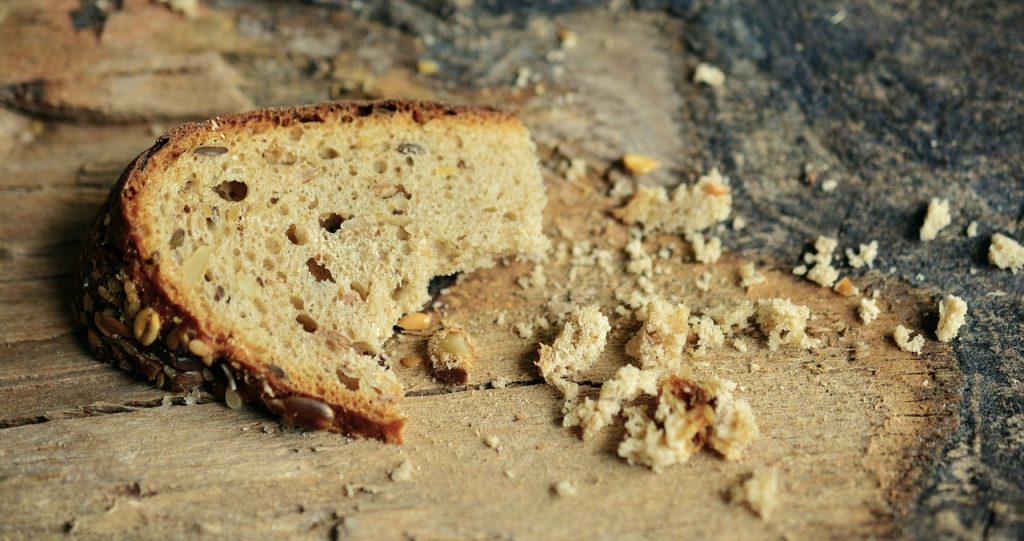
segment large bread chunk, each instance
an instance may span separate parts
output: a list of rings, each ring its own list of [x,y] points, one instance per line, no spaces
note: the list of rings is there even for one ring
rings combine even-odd
[[[257,401],[294,424],[399,442],[404,419],[396,407],[403,389],[380,351],[398,319],[429,302],[427,284],[432,277],[481,268],[506,255],[540,256],[548,245],[540,226],[546,196],[528,131],[511,115],[494,110],[415,102],[384,101],[325,104],[300,108],[263,110],[175,128],[129,166],[101,211],[83,255],[73,301],[80,321],[89,327],[89,345],[104,359],[141,373],[156,384],[178,390],[205,385],[232,406]]]

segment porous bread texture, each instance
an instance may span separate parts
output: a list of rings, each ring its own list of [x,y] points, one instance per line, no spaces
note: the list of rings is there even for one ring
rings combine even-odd
[[[902,325],[897,325],[893,333],[894,340],[898,347],[903,351],[916,354],[920,354],[924,345],[924,339],[922,335],[918,335],[911,339],[911,331]]]
[[[605,346],[610,324],[597,305],[576,306],[568,315],[561,332],[551,345],[541,344],[537,364],[540,372],[545,381],[560,391],[565,399],[564,411],[569,411],[576,405],[580,386],[569,378],[587,369],[597,360]]]
[[[940,230],[947,226],[951,223],[951,218],[948,201],[937,198],[932,198],[928,206],[926,215],[919,232],[920,240],[925,241],[934,240]]]
[[[705,311],[704,315],[710,317],[726,336],[732,336],[736,333],[745,330],[749,327],[749,321],[755,314],[756,310],[753,302],[749,300],[743,300],[731,305],[720,305],[709,309]]]
[[[965,322],[965,318],[967,311],[967,304],[963,299],[957,296],[947,294],[939,304],[939,319],[936,331],[936,336],[940,342],[948,342],[954,339],[958,334],[959,330]]]
[[[775,298],[758,300],[756,307],[756,322],[768,337],[769,349],[773,351],[784,345],[794,345],[801,348],[810,349],[820,346],[820,341],[812,338],[806,334],[806,323],[811,314],[808,307],[794,304],[789,299]]]
[[[778,504],[777,494],[778,490],[778,471],[777,467],[758,469],[747,479],[730,491],[730,498],[733,504],[744,503],[755,513],[767,522],[772,512]]]
[[[673,304],[659,297],[654,297],[636,311],[635,318],[643,323],[641,327],[625,346],[626,354],[636,359],[641,368],[674,368],[680,363],[683,350],[686,345],[689,332],[689,308],[683,304]]]
[[[626,425],[627,435],[618,448],[618,454],[630,463],[647,465],[657,472],[668,466],[685,462],[705,444],[719,452],[728,461],[738,460],[746,447],[758,437],[759,431],[748,403],[731,395],[736,384],[715,378],[701,384],[687,377],[672,375],[659,381],[658,402],[652,419],[643,406],[626,407],[627,420]]]
[[[597,400],[586,398],[574,408],[567,411],[563,419],[563,427],[581,426],[583,439],[590,439],[613,421],[614,417],[620,412],[623,403],[635,399],[643,394],[654,395],[657,391],[657,382],[662,372],[659,368],[640,369],[632,365],[627,365],[618,369],[614,376],[603,383]]]
[[[621,409],[623,403],[634,399],[642,394],[655,395],[658,378],[667,370],[673,370],[679,367],[689,331],[688,319],[690,310],[683,304],[674,305],[659,297],[655,297],[636,311],[636,318],[644,323],[626,346],[626,353],[637,360],[640,366],[627,365],[620,368],[613,377],[603,382],[597,401],[586,397],[581,404],[573,404],[567,401],[564,408],[563,427],[581,426],[584,439],[589,439],[611,423]]]
[[[851,248],[847,248],[845,252],[851,267],[858,268],[865,266],[869,268],[873,268],[873,264],[878,254],[878,244],[877,240],[873,240],[868,244],[859,244],[859,252],[855,253]]]
[[[877,304],[877,299],[873,297],[871,298],[861,298],[858,305],[858,315],[864,324],[869,324],[873,321],[880,315],[881,311]]]
[[[715,322],[712,318],[706,315],[696,317],[691,317],[689,322],[697,337],[696,346],[691,353],[696,357],[701,357],[705,355],[710,348],[723,346],[724,342],[725,336],[722,330]]]
[[[266,110],[184,126],[170,133],[162,147],[149,155],[123,186],[124,214],[135,249],[153,284],[194,319],[211,352],[271,378],[274,386],[368,415],[374,423],[401,418],[393,407],[403,393],[398,380],[377,354],[401,314],[418,310],[429,298],[426,287],[431,277],[489,266],[499,257],[514,254],[538,258],[549,245],[541,231],[544,189],[529,133],[515,117],[497,111],[412,102],[334,103],[292,110]]]
[[[839,277],[839,271],[832,266],[833,254],[839,243],[833,238],[823,236],[819,236],[815,242],[815,254],[808,253],[804,254],[804,263],[813,265],[805,274],[806,278],[818,284],[823,287],[832,287]],[[804,274],[803,272],[798,272],[795,268],[793,273],[800,274]]]
[[[731,190],[716,168],[692,185],[683,184],[676,188],[670,197],[663,187],[640,187],[625,206],[614,211],[614,215],[626,224],[638,224],[647,232],[656,231],[681,234],[689,239],[693,233],[699,232],[728,218],[732,201]]]
[[[991,242],[988,253],[988,259],[990,264],[1002,269],[1010,269],[1014,274],[1019,270],[1024,267],[1024,246],[1008,236],[997,233],[991,237]]]

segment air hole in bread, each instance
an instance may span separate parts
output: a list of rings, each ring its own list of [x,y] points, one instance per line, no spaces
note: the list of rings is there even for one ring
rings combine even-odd
[[[307,243],[309,239],[308,233],[301,227],[295,224],[291,224],[287,230],[286,235],[290,242],[295,245],[303,245]]]
[[[323,147],[319,150],[319,154],[322,159],[328,160],[336,158],[339,156],[339,152],[333,148],[327,147]]]
[[[369,290],[361,284],[353,281],[350,285],[350,289],[358,294],[361,300],[364,301],[368,298]]]
[[[296,317],[296,322],[298,322],[306,332],[312,333],[316,331],[318,327],[317,322],[311,317],[307,314],[303,313]]]
[[[213,189],[224,200],[232,202],[238,202],[244,200],[248,192],[248,187],[246,183],[235,180],[222,182]]]
[[[347,375],[343,371],[339,369],[336,373],[339,380],[348,390],[353,391],[358,391],[359,387],[360,380]]]
[[[301,139],[304,134],[304,130],[301,126],[295,125],[290,130],[290,136],[292,140],[297,141]]]
[[[319,263],[313,258],[309,258],[306,263],[308,270],[316,282],[329,281],[333,283],[335,280],[330,270],[325,266]]]
[[[397,300],[408,285],[408,280],[403,279],[399,286],[395,288],[392,294],[392,299]]]
[[[277,239],[273,238],[268,238],[267,243],[267,247],[271,254],[276,255],[280,254],[282,249],[281,244]]]
[[[182,246],[184,239],[185,234],[184,230],[179,228],[174,231],[171,237],[170,242],[170,249],[176,249]]]
[[[266,270],[270,271],[275,269],[275,264],[273,260],[269,258],[264,258],[263,263],[263,268]]]
[[[386,172],[388,167],[387,163],[383,160],[376,160],[373,165],[374,169],[377,173],[382,174]]]
[[[290,296],[290,301],[294,308],[298,310],[304,310],[304,302],[302,298],[292,295],[294,296]]]
[[[404,241],[409,240],[411,236],[408,232],[404,227],[401,226],[397,228],[397,239]]]
[[[337,213],[329,213],[320,215],[319,222],[321,227],[329,233],[334,233],[338,231],[343,223],[347,218]]]

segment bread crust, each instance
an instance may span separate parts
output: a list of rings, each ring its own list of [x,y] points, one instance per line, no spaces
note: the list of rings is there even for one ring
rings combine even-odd
[[[126,168],[95,219],[80,257],[73,288],[72,308],[77,321],[86,328],[89,347],[101,360],[142,375],[149,382],[177,393],[199,387],[237,408],[241,403],[259,404],[294,425],[401,443],[404,418],[393,406],[362,401],[326,403],[291,384],[274,366],[255,358],[220,335],[215,334],[187,308],[187,303],[157,279],[159,263],[145,258],[141,253],[142,233],[135,223],[140,214],[138,196],[152,174],[164,169],[207,136],[221,131],[242,130],[258,131],[308,122],[356,122],[359,118],[403,114],[422,124],[440,117],[457,116],[459,122],[501,124],[523,128],[511,114],[489,108],[446,105],[428,102],[386,100],[382,101],[336,102],[299,107],[267,109],[220,117],[202,123],[186,123],[166,133]]]

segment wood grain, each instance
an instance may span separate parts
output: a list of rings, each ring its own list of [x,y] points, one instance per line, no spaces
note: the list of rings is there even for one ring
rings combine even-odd
[[[581,37],[561,85],[578,93],[576,103],[529,102],[521,113],[538,140],[547,189],[546,232],[556,245],[587,241],[613,252],[618,270],[611,275],[555,257],[545,263],[546,286],[521,287],[533,264],[510,261],[462,277],[436,300],[445,323],[463,325],[475,339],[480,357],[467,387],[447,388],[433,380],[427,364],[395,368],[407,388],[408,444],[395,446],[285,428],[261,412],[202,402],[193,406],[91,359],[68,311],[67,282],[78,241],[122,167],[161,130],[148,124],[50,123],[29,143],[17,143],[0,165],[0,417],[0,538],[237,538],[447,539],[854,538],[892,536],[916,494],[921,467],[932,455],[935,441],[958,425],[961,376],[951,348],[933,341],[932,297],[876,270],[855,279],[864,293],[880,291],[884,315],[866,327],[855,318],[856,299],[846,299],[790,274],[788,263],[754,252],[732,253],[713,266],[694,264],[688,245],[677,237],[650,235],[644,243],[649,254],[670,247],[672,257],[655,260],[654,290],[699,312],[719,304],[781,296],[811,307],[810,333],[824,341],[821,349],[768,351],[759,329],[744,330],[745,354],[727,345],[688,361],[701,376],[716,374],[739,383],[737,394],[752,404],[762,435],[739,462],[729,463],[707,450],[659,475],[627,464],[614,454],[623,430],[620,421],[591,442],[560,426],[560,400],[533,369],[538,344],[555,336],[559,317],[575,304],[595,302],[610,316],[621,303],[614,293],[638,288],[636,278],[621,271],[628,231],[607,213],[621,201],[608,196],[609,182],[623,176],[613,163],[621,151],[642,151],[665,157],[666,167],[643,182],[676,183],[706,170],[701,126],[680,120],[708,107],[693,88],[685,86],[679,43],[666,41],[661,24],[678,34],[677,23],[644,13],[622,19],[587,13],[572,19]],[[726,492],[754,470],[771,466],[781,468],[780,506],[768,522],[727,501]],[[282,80],[323,59],[300,56],[294,65],[272,55],[274,36],[258,47],[260,56],[238,60],[244,88],[267,87],[261,69]],[[588,394],[627,361],[622,346],[638,326],[629,316],[614,316],[609,346],[596,365],[579,378]],[[455,91],[388,62],[374,73],[397,94],[450,95]],[[737,199],[748,189],[765,206],[804,186],[774,177],[737,187]],[[81,35],[60,37],[84,48],[61,63],[46,56],[47,71],[79,70],[104,54]],[[888,336],[897,323],[924,331],[929,340],[920,358],[897,350]],[[106,48],[131,46],[134,10],[152,8],[134,4],[111,19]],[[326,93],[327,84],[307,77],[260,91],[278,100],[305,101],[312,87]],[[175,32],[168,51],[195,51],[226,18],[218,16],[195,24],[199,38]],[[386,347],[392,358],[423,353],[427,333],[398,334]],[[753,236],[720,230],[728,243],[769,246],[788,239],[765,228]],[[530,91],[499,89],[458,94],[465,101],[526,100]],[[738,266],[753,260],[769,279],[748,291],[738,287]],[[812,240],[817,217],[791,213],[777,219]],[[568,183],[561,173],[566,159],[583,157],[590,164],[583,180]],[[752,163],[779,150],[770,129],[748,150]],[[4,56],[18,77],[36,74],[31,53]],[[646,99],[621,101],[624,74],[630,74]],[[391,482],[389,473],[406,459],[415,467],[410,482]],[[25,16],[0,21],[0,28],[15,28],[30,46],[40,36],[25,37]],[[377,62],[346,51],[332,70]],[[551,485],[566,479],[576,484],[577,497],[557,497]],[[153,110],[98,110],[106,119],[149,115]],[[525,338],[513,326],[540,317],[549,321]],[[352,35],[392,36],[352,21]],[[246,51],[243,40],[233,33],[220,50]],[[696,288],[698,275],[713,272],[711,291]],[[293,35],[283,49],[299,56],[301,41]],[[36,21],[53,32],[65,31],[52,17]],[[602,37],[626,28],[633,43]],[[161,10],[153,21],[181,24]],[[496,450],[483,443],[491,435],[501,442]],[[29,3],[18,3],[15,11],[37,9]],[[176,110],[159,114],[186,115],[195,109]]]

